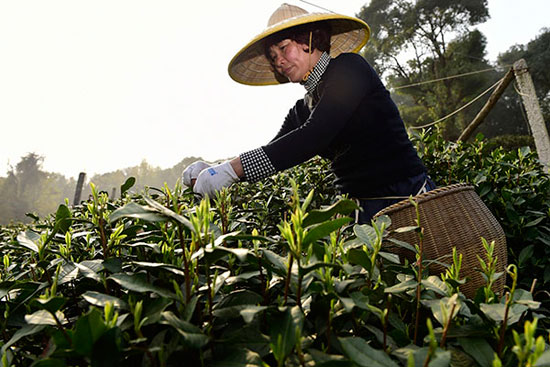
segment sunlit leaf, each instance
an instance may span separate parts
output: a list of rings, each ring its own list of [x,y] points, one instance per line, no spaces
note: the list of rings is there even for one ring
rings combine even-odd
[[[184,217],[167,208],[154,200],[148,197],[144,197],[144,199],[148,205],[162,215],[174,220],[192,231],[194,228],[190,221]]]
[[[311,228],[305,237],[302,244],[305,247],[311,243],[316,241],[327,236],[331,233],[339,229],[346,224],[353,220],[348,217],[342,217],[344,218],[339,218],[329,221],[324,222],[316,226]]]
[[[358,239],[362,241],[365,244],[372,244],[376,241],[377,237],[377,235],[375,230],[372,226],[365,224],[361,224],[363,225],[355,225],[353,228],[354,232]]]
[[[388,241],[392,243],[392,244],[406,249],[410,251],[412,252],[410,253],[415,253],[417,252],[415,248],[415,247],[408,243],[403,241],[399,241],[399,240],[393,238],[389,238]],[[387,246],[386,244],[383,246]]]
[[[17,236],[17,240],[19,244],[35,252],[38,252],[39,250],[37,243],[40,239],[40,235],[39,235],[32,231],[28,230],[24,232],[22,232]]]
[[[151,268],[160,268],[168,271],[172,273],[177,275],[184,276],[185,274],[183,270],[172,265],[156,262],[132,261],[134,262],[131,263],[142,267]]]
[[[506,305],[501,303],[497,304],[486,304],[482,303],[480,306],[481,311],[488,317],[495,321],[500,322],[504,321]],[[522,305],[518,304],[514,304],[509,308],[507,322],[509,326],[517,322],[528,308],[529,307]]]
[[[328,207],[318,210],[312,210],[309,212],[304,220],[303,225],[305,227],[311,226],[311,225],[323,222],[331,218],[336,214],[348,215],[358,208],[357,204],[352,200],[347,199],[343,199]]]
[[[85,261],[81,263],[76,263],[74,264],[78,270],[84,277],[92,279],[99,282],[101,279],[100,275],[97,272],[85,265]],[[100,262],[99,265],[102,269],[103,267]]]
[[[109,218],[112,223],[122,218],[127,218],[140,219],[145,221],[154,222],[163,222],[169,219],[165,216],[161,215],[158,211],[152,208],[140,205],[134,202],[130,202],[123,207],[116,210],[112,213]]]
[[[58,280],[58,285],[63,284],[74,280],[77,278],[79,270],[75,264],[71,262],[66,262],[68,263],[64,263],[60,270]]]
[[[114,306],[119,309],[123,309],[125,310],[129,309],[128,304],[124,301],[117,297],[97,292],[93,291],[87,291],[81,295],[86,301],[95,306],[101,307],[105,307],[105,305],[109,302]]]
[[[397,284],[393,286],[386,288],[385,288],[384,292],[387,293],[400,293],[408,291],[408,290],[416,288],[418,284],[416,280],[412,279],[410,279],[403,282]]]
[[[448,291],[447,286],[439,277],[435,276],[430,276],[426,279],[422,279],[421,283],[424,285],[426,289],[431,290],[442,296],[446,296]]]
[[[40,310],[31,314],[27,314],[24,318],[26,323],[32,325],[57,325],[56,321],[52,314],[45,310]],[[63,313],[59,311],[55,313],[58,320],[63,324],[67,322],[65,318]]]
[[[245,322],[248,323],[252,322],[252,321],[256,314],[257,314],[267,309],[267,306],[248,306],[247,308],[240,310],[240,314]]]

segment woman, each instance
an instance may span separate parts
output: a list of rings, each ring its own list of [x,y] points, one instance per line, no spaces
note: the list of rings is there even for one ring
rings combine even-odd
[[[240,180],[257,181],[319,155],[331,160],[331,166],[336,178],[334,182],[339,191],[357,199],[361,208],[358,223],[366,223],[381,209],[408,196],[436,188],[426,175],[426,170],[408,137],[397,108],[372,67],[357,53],[366,43],[370,34],[369,25],[358,19],[337,14],[309,13],[299,7],[284,4],[271,15],[267,29],[252,40],[229,63],[229,74],[237,82],[250,85],[266,85],[290,82],[303,84],[307,94],[291,108],[279,132],[271,142],[259,148],[243,153],[231,160],[211,167],[202,162],[195,162],[184,171],[184,184],[191,185],[196,193],[212,196],[218,190]]]

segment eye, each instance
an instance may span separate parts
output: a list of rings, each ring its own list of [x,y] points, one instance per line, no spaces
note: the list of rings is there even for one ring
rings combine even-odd
[[[285,51],[283,50],[288,46],[290,42],[285,40],[286,41],[282,41],[278,46],[281,51]]]

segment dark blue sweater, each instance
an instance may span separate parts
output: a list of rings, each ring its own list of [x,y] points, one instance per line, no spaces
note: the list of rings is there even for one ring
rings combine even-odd
[[[335,175],[335,185],[343,193],[348,193],[353,197],[368,197],[378,188],[424,172],[425,168],[410,141],[396,106],[374,70],[361,55],[346,53],[338,56],[330,62],[315,90],[305,98],[299,100],[289,112],[278,134],[268,145],[262,147],[277,171],[283,170],[306,161],[314,156],[319,155],[332,161],[331,167]]]

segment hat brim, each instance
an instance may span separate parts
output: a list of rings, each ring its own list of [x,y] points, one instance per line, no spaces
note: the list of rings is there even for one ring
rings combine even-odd
[[[237,82],[248,85],[272,85],[285,83],[289,81],[274,71],[272,65],[265,56],[263,41],[268,37],[278,32],[300,25],[318,22],[329,22],[331,29],[331,45],[330,56],[334,57],[345,52],[358,52],[367,42],[370,36],[370,27],[360,19],[343,15],[326,13],[309,13],[292,18],[280,23],[275,24],[256,36],[233,57],[229,64],[228,71],[231,78]]]

